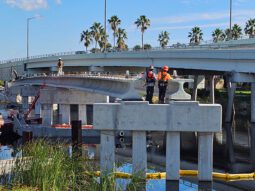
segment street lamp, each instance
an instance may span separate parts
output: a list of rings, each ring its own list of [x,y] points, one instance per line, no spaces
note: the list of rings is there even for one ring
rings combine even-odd
[[[106,24],[107,10],[107,0],[105,0],[104,7],[104,26],[105,40],[104,47],[104,51],[106,51],[106,41],[107,43],[106,36],[107,36],[106,31]]]
[[[229,33],[231,40],[232,38],[232,0],[230,0],[230,21],[229,25],[231,26],[229,26],[230,32],[229,30],[230,35]]]
[[[41,18],[41,16],[40,15],[36,15],[36,16],[28,18],[27,19],[27,63],[29,59],[29,24],[30,20]]]

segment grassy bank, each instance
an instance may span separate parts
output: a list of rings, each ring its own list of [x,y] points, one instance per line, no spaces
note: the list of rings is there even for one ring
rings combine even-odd
[[[17,160],[11,174],[10,180],[7,175],[3,176],[1,180],[2,184],[0,191],[10,190],[21,191],[32,190],[39,191],[77,191],[81,190],[86,191],[109,191],[114,190],[119,191],[123,190],[121,186],[115,186],[115,178],[110,174],[102,178],[101,183],[98,178],[94,175],[94,172],[99,169],[96,162],[89,159],[85,156],[74,155],[70,157],[65,146],[60,144],[52,144],[44,140],[37,141],[34,141],[25,145],[20,149],[23,157]],[[139,179],[136,179],[129,184],[125,190],[133,191],[140,190],[139,185]]]

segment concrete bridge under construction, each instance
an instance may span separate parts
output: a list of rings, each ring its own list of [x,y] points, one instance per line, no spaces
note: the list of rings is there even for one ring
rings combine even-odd
[[[228,101],[225,116],[225,123],[229,128],[232,123],[232,113],[234,97],[237,82],[251,82],[251,123],[255,128],[255,48],[238,48],[216,49],[210,48],[206,49],[184,49],[137,51],[94,54],[72,54],[60,55],[64,62],[64,75],[56,75],[58,55],[52,55],[45,57],[32,58],[28,60],[19,60],[12,62],[3,62],[0,66],[0,79],[7,81],[13,79],[14,70],[18,78],[7,84],[12,95],[20,94],[22,97],[23,111],[30,110],[29,97],[37,98],[37,103],[33,102],[35,115],[42,117],[42,125],[38,128],[22,128],[21,131],[33,130],[38,135],[53,136],[60,135],[60,132],[51,128],[53,124],[53,105],[57,105],[61,124],[70,124],[71,118],[71,105],[77,105],[77,117],[84,125],[88,124],[87,106],[93,104],[93,124],[96,130],[101,130],[101,171],[113,170],[115,146],[114,140],[116,131],[132,131],[133,143],[133,164],[135,168],[134,172],[147,169],[146,157],[146,131],[165,131],[167,135],[167,174],[167,180],[179,180],[180,152],[180,132],[197,132],[199,141],[199,180],[206,181],[212,181],[212,153],[213,133],[221,131],[222,114],[220,105],[214,104],[214,75],[227,75]],[[143,88],[137,79],[114,77],[110,75],[123,74],[127,69],[132,73],[143,71],[149,64],[159,68],[165,64],[183,74],[195,75],[192,96],[184,95],[183,84],[190,81],[186,79],[175,79],[170,82],[168,94],[180,96],[178,92],[182,92],[185,102],[170,102],[166,104],[156,104],[152,105],[147,102],[135,101],[140,99],[139,91]],[[210,80],[210,104],[201,104],[195,102],[198,82],[198,75],[208,75]],[[122,99],[122,103],[109,103],[109,96]],[[15,130],[23,126],[18,118],[15,118]],[[94,72],[111,74],[104,76],[90,76]],[[63,136],[68,131],[61,131]],[[177,100],[170,96],[169,100]],[[233,152],[232,148],[227,152]]]
[[[161,67],[166,64],[172,69],[176,69],[179,74],[185,74],[194,75],[194,86],[192,96],[192,100],[196,100],[198,79],[198,75],[204,75],[209,78],[210,86],[210,97],[211,103],[214,103],[214,75],[225,75],[227,79],[228,90],[229,94],[228,104],[225,122],[231,122],[233,100],[237,82],[247,82],[252,83],[252,110],[251,108],[253,122],[255,122],[255,105],[254,101],[255,95],[255,44],[251,38],[252,43],[247,46],[247,43],[242,46],[238,42],[232,46],[228,44],[223,46],[215,44],[208,46],[197,46],[185,48],[155,49],[143,51],[130,51],[103,53],[88,54],[84,52],[78,52],[54,54],[40,56],[27,59],[19,59],[6,61],[2,61],[0,65],[0,79],[7,81],[13,78],[14,70],[19,77],[19,80],[16,80],[14,84],[22,86],[25,85],[40,85],[46,80],[49,85],[53,87],[73,89],[102,94],[108,93],[108,95],[125,99],[133,99],[137,97],[132,89],[132,82],[124,83],[125,80],[112,80],[110,76],[100,80],[97,78],[86,78],[86,82],[94,82],[90,84],[82,82],[82,79],[78,77],[72,78],[66,76],[38,78],[35,76],[39,73],[48,76],[57,72],[57,61],[60,56],[64,62],[64,69],[65,74],[76,74],[85,73],[89,74],[95,72],[113,74],[124,74],[128,69],[130,73],[135,73],[143,71],[150,65],[157,67]],[[32,78],[27,77],[32,76]]]

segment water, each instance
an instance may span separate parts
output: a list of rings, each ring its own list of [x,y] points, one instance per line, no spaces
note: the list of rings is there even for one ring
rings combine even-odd
[[[11,159],[13,158],[14,150],[12,147],[8,146],[1,146],[0,149],[0,160],[6,160]]]
[[[175,190],[184,191],[195,191],[200,190],[200,191],[204,190],[217,191],[221,191],[218,189],[212,189],[212,184],[205,183],[201,183],[197,184],[190,182],[186,180],[182,180],[182,178],[179,182],[177,181],[167,181],[163,179],[159,179],[161,180],[148,180],[146,183],[146,191],[161,191],[170,190],[177,191]],[[118,168],[117,167],[117,171],[128,173],[132,173],[132,165],[130,164],[124,164],[124,165]],[[116,182],[116,187],[120,186],[125,189],[126,187],[130,182],[130,180],[121,179],[117,179]],[[152,173],[156,171],[154,170],[148,169],[147,173]],[[203,187],[205,187],[205,189],[200,189]]]

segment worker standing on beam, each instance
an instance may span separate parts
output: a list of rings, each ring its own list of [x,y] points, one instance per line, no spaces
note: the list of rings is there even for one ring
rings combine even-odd
[[[165,95],[168,84],[168,81],[173,78],[167,73],[169,69],[169,67],[168,66],[164,66],[160,72],[158,74],[158,80],[159,96],[159,104],[164,104],[165,102]]]
[[[58,74],[56,75],[60,76],[58,75],[63,75],[63,69],[64,63],[61,59],[60,57],[57,64],[58,70]]]
[[[148,69],[143,78],[146,80],[146,84],[145,82],[146,88],[146,101],[149,101],[150,104],[152,104],[152,100],[154,91],[154,87],[156,82],[156,76],[154,72],[153,73],[154,67],[151,65]]]

